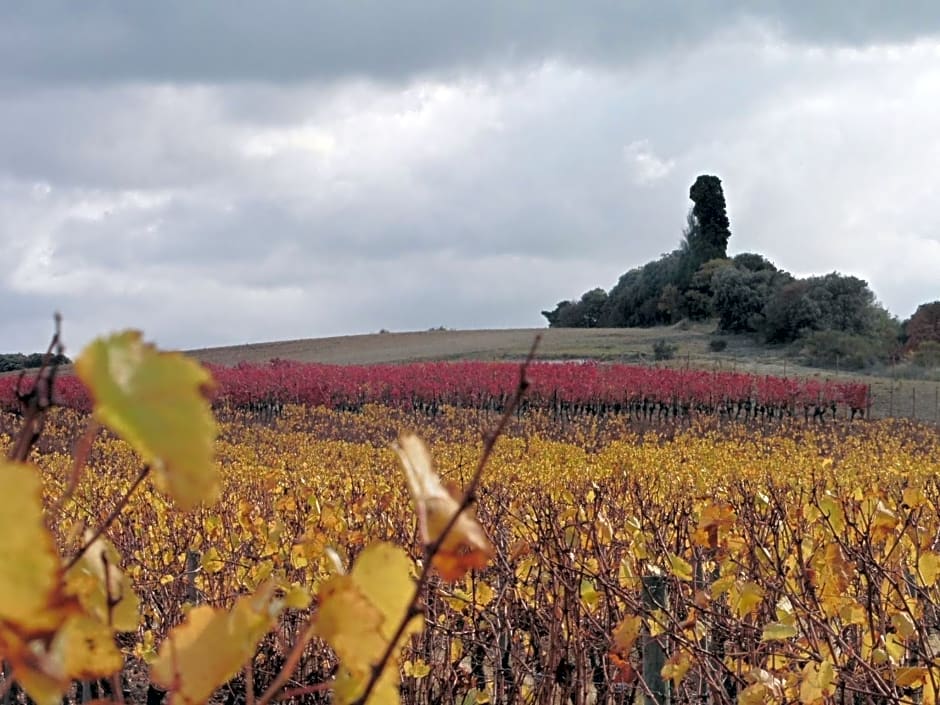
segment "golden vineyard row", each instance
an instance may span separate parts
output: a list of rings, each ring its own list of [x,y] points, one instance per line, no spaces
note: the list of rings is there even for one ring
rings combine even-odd
[[[936,431],[910,425],[869,424],[851,428],[783,428],[760,434],[744,428],[693,428],[670,437],[629,435],[629,429],[599,425],[589,418],[560,432],[537,414],[518,420],[497,444],[477,495],[477,516],[496,549],[493,562],[451,585],[432,578],[422,596],[425,630],[408,638],[401,660],[402,697],[405,702],[628,702],[655,686],[644,661],[659,647],[666,662],[656,668],[678,701],[744,702],[903,701],[936,703],[940,665],[940,445]],[[153,661],[164,638],[196,604],[226,607],[273,584],[286,610],[233,688],[255,687],[261,693],[283,666],[310,610],[321,609],[321,588],[377,541],[405,547],[414,576],[422,555],[411,497],[390,440],[408,425],[428,440],[441,479],[461,487],[469,480],[481,452],[480,432],[490,421],[472,412],[449,409],[434,421],[381,407],[367,407],[361,414],[292,408],[272,427],[233,420],[224,424],[215,448],[222,475],[219,502],[182,514],[151,484],[140,485],[107,533],[140,603],[125,628],[134,636],[123,641],[129,664]],[[81,433],[82,417],[63,411],[51,417],[33,459],[42,470],[44,495],[60,551],[69,556],[112,509],[137,475],[141,459],[123,440],[101,434],[91,447],[80,483],[60,505],[73,476],[72,446]],[[306,648],[288,687],[309,700],[328,696],[307,686],[332,682],[337,660],[328,645],[315,639]]]

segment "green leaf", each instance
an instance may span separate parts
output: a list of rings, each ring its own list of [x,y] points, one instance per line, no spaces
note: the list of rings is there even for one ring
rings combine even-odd
[[[82,353],[76,363],[76,372],[94,398],[94,412],[97,419],[130,443],[154,471],[156,486],[169,494],[183,509],[190,509],[202,502],[213,502],[219,493],[219,473],[213,458],[216,425],[204,392],[212,383],[211,374],[197,363],[181,354],[161,352],[143,342],[139,331],[126,331],[93,341]]]

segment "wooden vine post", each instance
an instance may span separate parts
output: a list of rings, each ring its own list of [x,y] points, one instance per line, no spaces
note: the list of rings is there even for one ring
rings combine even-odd
[[[642,671],[643,679],[648,689],[645,698],[646,705],[669,705],[671,699],[669,685],[661,674],[666,662],[665,633],[657,636],[645,635],[642,640],[642,652],[643,656]],[[659,610],[665,613],[668,609],[667,580],[665,576],[657,575],[649,575],[642,578],[644,607],[647,613]]]

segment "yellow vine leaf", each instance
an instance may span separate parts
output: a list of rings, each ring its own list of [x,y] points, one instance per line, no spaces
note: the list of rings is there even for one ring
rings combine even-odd
[[[4,490],[5,511],[0,516],[0,653],[12,668],[13,676],[33,700],[41,705],[58,703],[72,680],[97,678],[111,675],[123,666],[123,660],[114,643],[112,630],[107,625],[106,603],[84,603],[82,593],[75,598],[71,581],[67,586],[53,538],[43,522],[40,479],[36,467],[0,461],[0,485]],[[87,554],[96,555],[97,546],[93,545]],[[72,571],[81,572],[82,561]]]
[[[414,661],[408,660],[403,663],[403,670],[406,676],[414,678],[419,680],[429,675],[431,671],[429,664],[420,658]]]
[[[612,651],[624,657],[628,656],[632,648],[640,634],[643,626],[643,618],[637,615],[627,615],[621,621],[615,629],[612,635]]]
[[[430,453],[423,441],[413,434],[403,434],[393,446],[400,458],[414,502],[423,541],[427,544],[437,540],[460,507],[458,501],[445,489],[433,468]],[[434,566],[445,580],[452,582],[461,579],[471,568],[483,568],[494,554],[493,548],[483,529],[469,510],[465,510],[459,517],[443,542],[433,561]]]
[[[200,563],[202,567],[207,573],[214,574],[219,572],[224,569],[224,564],[217,549],[215,547],[211,547],[201,556]]]
[[[690,654],[683,650],[678,650],[667,660],[661,671],[660,675],[664,678],[673,680],[673,685],[677,687],[684,678],[692,664],[692,658]]]
[[[259,642],[274,625],[282,606],[279,600],[272,600],[275,588],[274,583],[266,583],[254,594],[239,598],[230,612],[203,605],[191,610],[185,623],[174,628],[160,646],[156,660],[151,664],[151,678],[155,684],[171,692],[170,705],[195,705],[206,702],[216,689],[236,675],[248,660],[254,656]]]
[[[798,633],[795,626],[778,622],[769,624],[763,630],[761,641],[785,640],[794,636]]]
[[[927,499],[923,491],[919,488],[908,487],[903,490],[902,495],[902,502],[912,509],[916,509],[926,503]]]
[[[738,618],[744,618],[756,610],[763,599],[764,591],[758,583],[750,582],[745,582],[739,589],[734,591],[732,602],[733,611]]]
[[[294,584],[287,588],[283,600],[286,608],[298,610],[304,610],[308,608],[312,600],[311,594],[304,586]]]
[[[581,599],[588,608],[592,610],[595,610],[599,604],[600,596],[593,581],[587,578],[581,580],[580,589],[580,593]]]
[[[335,702],[341,705],[352,702],[361,696],[373,669],[387,648],[398,626],[405,617],[413,595],[414,585],[411,576],[411,561],[401,548],[387,543],[375,543],[362,550],[349,575],[336,575],[323,584],[319,593],[319,605],[314,626],[315,632],[332,646],[341,664],[334,687]],[[398,652],[408,638],[423,628],[422,618],[416,617],[411,619],[392,655],[382,672],[369,699],[372,705],[398,704],[399,669]]]
[[[940,683],[940,671],[936,668],[930,668],[925,676],[922,694],[922,705],[937,705],[938,701],[938,697],[935,687],[936,684]]]
[[[380,610],[359,591],[351,576],[338,574],[322,585],[319,594],[320,602],[316,617],[315,627],[316,633],[330,643],[342,665],[333,691],[339,703],[352,702],[361,693],[369,676],[371,663],[378,660],[387,643],[379,632],[384,618]]]
[[[484,608],[491,603],[495,596],[493,589],[486,582],[477,582],[474,587],[474,599],[475,603],[478,608]]]
[[[52,536],[44,524],[41,496],[42,487],[38,469],[29,465],[0,461],[0,485],[3,489],[4,510],[0,515],[0,624],[26,640],[47,635],[55,631],[69,612],[75,611],[75,603],[64,594],[60,559]]]
[[[463,642],[459,640],[455,640],[451,642],[450,655],[450,663],[455,664],[459,663],[463,657],[464,649]]]
[[[122,655],[115,644],[112,630],[105,624],[95,618],[83,615],[79,615],[69,618],[56,635],[50,650],[50,655],[56,670],[69,680],[92,680],[112,675],[121,669],[124,663]]]
[[[62,696],[69,686],[68,682],[45,652],[34,652],[24,643],[18,641],[14,635],[4,634],[4,630],[0,626],[0,651],[12,666],[14,679],[37,705],[57,705],[62,702]]]
[[[710,595],[712,599],[716,599],[731,589],[735,585],[736,579],[734,575],[727,575],[716,580],[712,583],[709,589]]]
[[[764,705],[770,701],[771,693],[769,688],[764,683],[753,683],[739,693],[737,701],[738,705]]]
[[[820,663],[812,662],[807,663],[802,672],[799,695],[800,702],[809,705],[826,702],[828,697],[835,693],[835,673],[833,664],[828,660],[824,660]]]
[[[670,553],[668,556],[672,573],[680,580],[688,582],[693,580],[693,568],[690,563],[680,556]]]
[[[917,566],[919,574],[922,579],[925,586],[932,587],[940,576],[940,554],[933,551],[923,551],[919,557]]]
[[[140,602],[128,578],[120,568],[121,558],[114,546],[104,538],[99,537],[89,547],[78,562],[68,572],[66,578],[69,591],[77,596],[85,611],[96,618],[101,624],[110,624],[115,631],[129,632],[137,630],[140,618]]]
[[[670,624],[670,616],[662,609],[656,609],[649,613],[648,626],[650,636],[656,637],[666,633]]]
[[[868,612],[864,606],[853,600],[845,604],[840,608],[839,615],[843,622],[847,625],[851,624],[862,625],[866,624],[868,620]]]
[[[694,542],[698,545],[716,549],[721,544],[721,535],[727,533],[734,524],[736,517],[731,506],[723,503],[709,503],[703,508],[697,528],[692,537]]]
[[[0,485],[4,492],[4,510],[0,515],[0,653],[11,668],[13,677],[34,701],[42,705],[59,703],[70,682],[61,662],[48,652],[48,645],[70,616],[80,613],[80,606],[74,598],[66,594],[60,560],[52,536],[44,524],[41,497],[42,486],[37,468],[23,464],[0,461]]]
[[[895,663],[902,663],[907,651],[907,648],[904,639],[899,635],[894,633],[885,635],[885,650],[888,656]]]
[[[891,617],[891,622],[895,629],[896,633],[905,639],[909,638],[916,634],[917,630],[917,626],[909,614],[905,612],[895,612]]]
[[[895,673],[895,682],[898,686],[906,688],[918,688],[923,686],[928,677],[928,669],[924,667],[903,667],[897,669]]]
[[[819,507],[835,532],[839,534],[845,529],[845,518],[843,509],[839,498],[828,494],[819,501]]]
[[[888,508],[880,499],[875,505],[870,527],[871,536],[875,540],[883,540],[894,533],[899,522],[897,514]]]
[[[172,497],[183,509],[190,509],[201,503],[215,501],[219,491],[219,473],[213,458],[216,427],[204,390],[212,384],[211,376],[201,365],[179,353],[162,352],[143,342],[140,331],[127,331],[93,341],[81,354],[75,365],[76,372],[93,396],[95,417],[127,441],[153,469],[157,486]]]

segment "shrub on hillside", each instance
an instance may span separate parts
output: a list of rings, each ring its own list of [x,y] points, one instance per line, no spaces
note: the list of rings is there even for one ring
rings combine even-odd
[[[923,343],[929,341],[940,342],[940,300],[929,303],[921,304],[913,316],[903,324],[903,337],[906,342],[906,349],[910,351],[916,348]]]
[[[719,352],[723,351],[727,348],[728,342],[727,340],[720,338],[717,338],[710,340],[709,345],[710,350],[714,352]]]
[[[914,351],[911,359],[912,363],[918,367],[925,368],[940,367],[940,342],[928,340],[920,343]]]
[[[878,363],[884,356],[877,341],[865,336],[830,330],[812,332],[803,339],[803,347],[801,353],[804,363],[811,366],[853,370],[860,370]]]
[[[669,360],[673,358],[678,350],[678,346],[663,339],[660,339],[654,343],[652,347],[655,360],[660,361]]]

